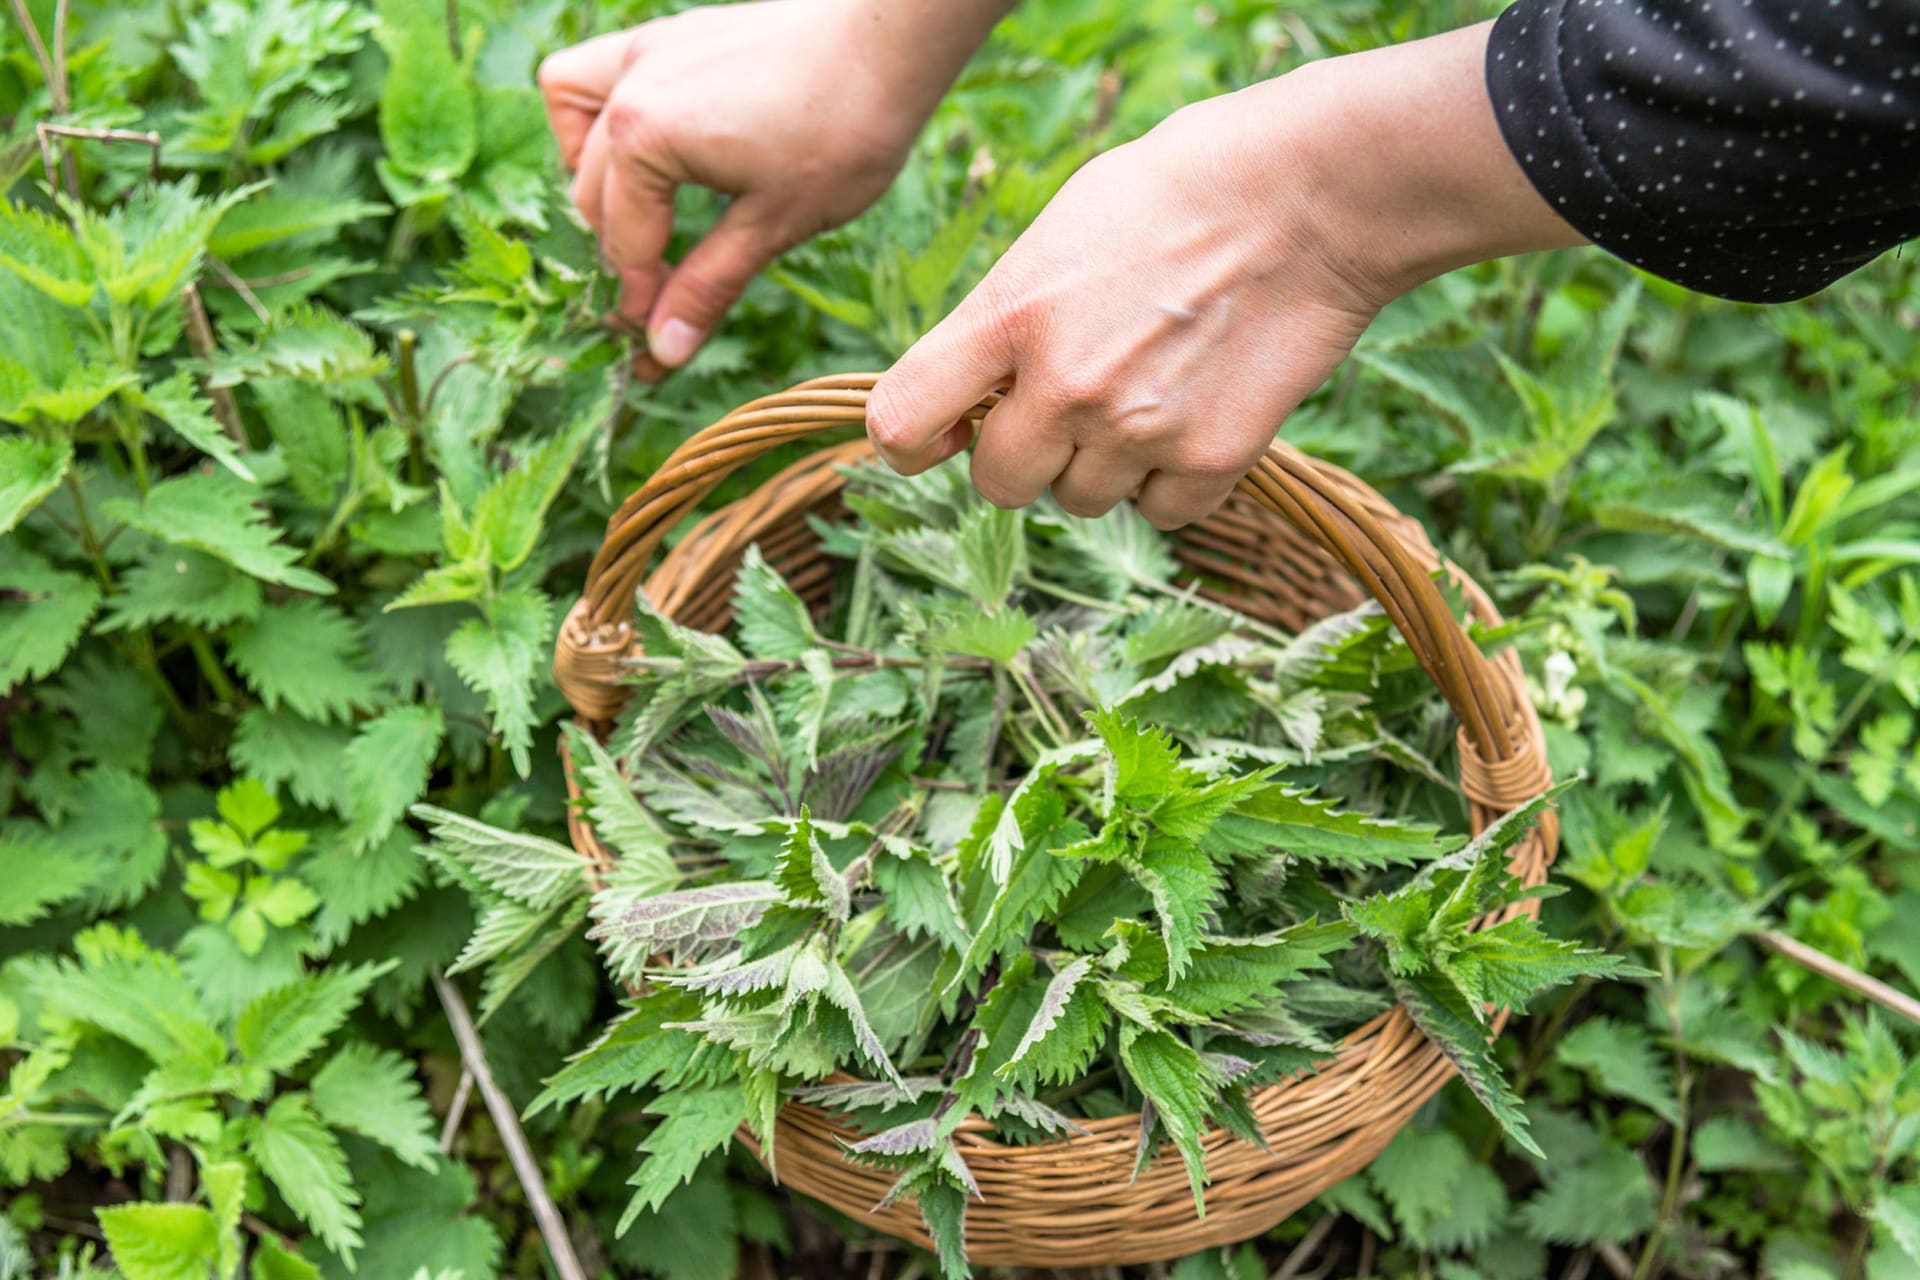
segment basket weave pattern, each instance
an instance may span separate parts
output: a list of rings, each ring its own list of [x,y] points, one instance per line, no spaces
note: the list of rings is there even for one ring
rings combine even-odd
[[[956,1138],[983,1194],[967,1213],[968,1256],[975,1264],[1064,1267],[1161,1261],[1262,1233],[1331,1185],[1361,1170],[1452,1074],[1451,1066],[1397,1007],[1348,1035],[1332,1060],[1314,1075],[1265,1087],[1251,1099],[1267,1151],[1215,1130],[1207,1139],[1206,1217],[1198,1217],[1184,1168],[1166,1152],[1135,1178],[1138,1116],[1086,1121],[1084,1135],[1036,1146],[1003,1146],[975,1119]],[[1500,616],[1483,591],[1440,558],[1420,527],[1351,475],[1276,442],[1223,510],[1179,534],[1178,555],[1202,593],[1264,621],[1295,630],[1371,597],[1379,601],[1458,716],[1460,780],[1476,832],[1551,784],[1542,737],[1514,652],[1484,657],[1452,617],[1430,574],[1447,568],[1478,620],[1496,625]],[[662,613],[692,627],[718,631],[730,621],[732,580],[741,555],[753,543],[812,603],[823,601],[840,567],[820,554],[807,517],[835,515],[844,466],[873,457],[864,439],[828,446],[781,472],[749,496],[704,518],[648,573],[661,543],[728,474],[779,444],[863,423],[866,398],[877,374],[823,377],[747,404],[691,437],[613,516],[584,593],[561,627],[555,677],[584,724],[604,727],[624,701],[621,668],[634,646],[629,620],[638,589]],[[848,1162],[840,1144],[858,1137],[822,1110],[789,1103],[775,1125],[779,1181],[894,1236],[929,1244],[912,1203],[877,1210],[891,1175]],[[1557,844],[1557,826],[1549,813],[1518,847],[1512,870],[1530,884],[1543,880]],[[574,804],[569,817],[572,840],[595,879],[613,860]],[[1538,909],[1529,901],[1496,918]]]

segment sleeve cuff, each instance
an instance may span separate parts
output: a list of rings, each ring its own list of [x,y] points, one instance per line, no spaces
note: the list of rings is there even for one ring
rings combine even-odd
[[[1740,251],[1745,232],[1705,219],[1691,220],[1682,187],[1690,179],[1679,164],[1669,182],[1629,183],[1619,176],[1631,158],[1625,148],[1672,145],[1655,141],[1664,122],[1649,110],[1611,106],[1616,93],[1624,104],[1633,85],[1590,64],[1610,59],[1603,38],[1580,38],[1594,23],[1576,23],[1565,0],[1521,0],[1500,15],[1489,38],[1485,77],[1504,142],[1534,187],[1561,217],[1600,247],[1634,266],[1698,292],[1744,302],[1782,302],[1811,295],[1872,258],[1872,253],[1849,262],[1795,260],[1791,257]],[[1681,112],[1684,104],[1675,100],[1670,114]]]

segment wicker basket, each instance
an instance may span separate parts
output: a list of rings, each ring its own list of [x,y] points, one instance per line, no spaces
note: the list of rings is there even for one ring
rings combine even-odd
[[[1134,1178],[1138,1116],[1089,1121],[1083,1136],[1036,1146],[1002,1146],[975,1120],[956,1137],[983,1193],[967,1214],[968,1255],[976,1264],[1071,1267],[1164,1260],[1257,1235],[1368,1163],[1453,1072],[1441,1054],[1397,1007],[1348,1035],[1335,1059],[1311,1076],[1266,1087],[1252,1098],[1267,1151],[1217,1130],[1208,1136],[1206,1215],[1198,1217],[1182,1163],[1164,1154]],[[1540,727],[1512,650],[1485,658],[1457,624],[1430,576],[1443,563],[1419,526],[1349,474],[1276,442],[1223,510],[1179,534],[1179,556],[1204,593],[1256,618],[1294,630],[1372,596],[1379,601],[1458,716],[1460,779],[1476,832],[1550,784]],[[775,446],[823,432],[858,427],[876,374],[820,378],[747,404],[694,435],[613,516],[581,599],[562,626],[554,667],[558,682],[585,725],[603,727],[624,701],[620,664],[633,644],[629,620],[641,581],[654,608],[686,625],[715,631],[729,622],[732,579],[742,552],[755,542],[803,595],[824,600],[837,566],[819,554],[807,517],[836,515],[843,466],[873,457],[863,438],[825,447],[698,524],[646,575],[660,542],[730,473]],[[819,1109],[790,1103],[780,1112],[776,1132],[780,1181],[882,1231],[926,1245],[918,1209],[908,1202],[880,1209],[891,1175],[848,1162],[839,1143],[857,1137]],[[1520,844],[1513,870],[1531,884],[1544,879],[1558,834],[1550,814]],[[595,878],[612,859],[575,805],[570,807],[572,839]],[[1495,624],[1500,616],[1480,588],[1448,566],[1478,619]]]

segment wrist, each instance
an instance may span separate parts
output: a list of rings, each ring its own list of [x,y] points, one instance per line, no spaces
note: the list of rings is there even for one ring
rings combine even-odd
[[[912,114],[917,123],[929,116],[997,23],[1012,7],[1015,0],[828,0],[836,38],[853,57],[851,61],[869,74],[884,101],[897,110]]]
[[[1489,23],[1410,43],[1318,62],[1242,92],[1260,99],[1238,109],[1259,122],[1249,138],[1256,154],[1238,169],[1258,188],[1254,198],[1277,213],[1285,251],[1313,250],[1374,308],[1445,271],[1497,257],[1582,244],[1586,239],[1555,214],[1525,176],[1501,137],[1485,83],[1484,60]]]

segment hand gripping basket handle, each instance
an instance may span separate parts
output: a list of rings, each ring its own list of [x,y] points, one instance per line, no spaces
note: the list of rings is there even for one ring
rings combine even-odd
[[[1462,786],[1474,801],[1502,813],[1545,789],[1549,772],[1535,736],[1516,732],[1521,710],[1507,703],[1513,683],[1496,679],[1487,660],[1456,621],[1425,565],[1382,520],[1394,518],[1343,472],[1309,458],[1288,444],[1276,441],[1237,489],[1287,521],[1331,555],[1380,603],[1460,720]],[[864,423],[867,397],[879,374],[846,374],[815,379],[744,405],[685,440],[650,479],[612,514],[604,543],[590,566],[584,593],[561,626],[554,666],[557,682],[575,710],[589,722],[606,722],[625,701],[620,665],[631,644],[629,619],[637,592],[662,541],[729,474],[780,444]],[[998,397],[988,397],[965,416],[978,421]]]

